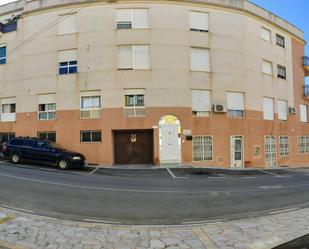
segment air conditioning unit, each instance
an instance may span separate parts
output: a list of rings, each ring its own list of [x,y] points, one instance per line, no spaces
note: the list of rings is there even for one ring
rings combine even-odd
[[[297,113],[297,109],[294,107],[289,107],[289,114],[294,115]]]
[[[226,109],[224,105],[216,104],[218,105],[213,105],[213,111],[216,113],[226,113]]]

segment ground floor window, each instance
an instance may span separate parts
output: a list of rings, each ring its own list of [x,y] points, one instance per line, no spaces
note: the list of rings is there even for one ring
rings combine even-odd
[[[195,136],[194,135],[192,145],[193,143],[193,161],[196,162],[201,162],[212,161],[213,159],[213,140],[211,136]]]
[[[52,142],[56,142],[56,132],[38,132],[38,138],[44,139]]]
[[[81,142],[101,142],[102,140],[102,135],[101,131],[81,131]]]
[[[10,139],[15,137],[15,133],[9,132],[1,132],[0,135],[0,142],[8,142]]]
[[[281,136],[279,137],[280,149],[280,156],[284,157],[285,156],[289,156],[290,152],[289,143],[289,137],[287,136]]]
[[[300,138],[299,136],[298,144],[298,148],[299,154],[305,154],[309,153],[309,136],[301,136]]]

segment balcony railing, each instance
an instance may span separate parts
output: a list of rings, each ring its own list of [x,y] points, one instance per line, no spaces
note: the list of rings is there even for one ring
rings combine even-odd
[[[304,85],[304,96],[309,97],[309,85]]]
[[[305,71],[305,75],[308,76],[309,76],[309,57],[308,56],[304,56],[306,57],[303,57],[303,67]]]

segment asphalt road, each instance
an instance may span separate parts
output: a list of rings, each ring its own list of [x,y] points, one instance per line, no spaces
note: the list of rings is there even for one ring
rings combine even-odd
[[[7,162],[0,161],[0,206],[16,209],[21,211],[63,219],[80,220],[111,223],[140,224],[158,224],[162,225],[218,222],[226,220],[251,217],[278,213],[309,206],[309,169],[287,170],[271,170],[235,171],[200,169],[138,169],[130,170],[89,168],[83,171],[75,170],[63,171],[45,166],[23,165],[14,166]]]

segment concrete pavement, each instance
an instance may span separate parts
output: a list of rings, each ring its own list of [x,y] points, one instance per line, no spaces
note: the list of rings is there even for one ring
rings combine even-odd
[[[263,217],[218,223],[197,225],[193,226],[125,226],[101,224],[90,222],[76,222],[50,218],[13,211],[8,209],[0,208],[0,248],[31,249],[101,249],[146,249],[144,248],[156,249],[164,248],[173,249],[269,249],[285,242],[301,236],[309,232],[309,208],[281,213]]]

